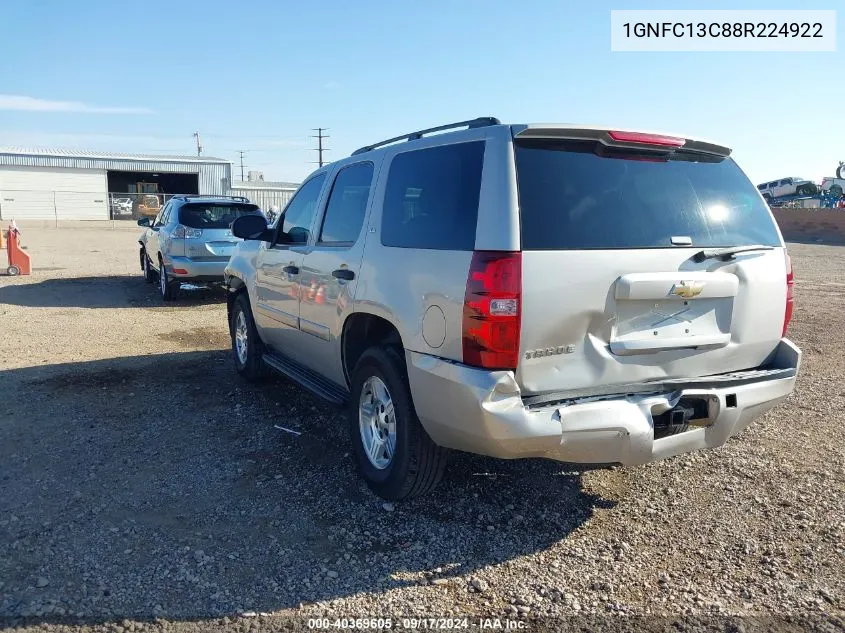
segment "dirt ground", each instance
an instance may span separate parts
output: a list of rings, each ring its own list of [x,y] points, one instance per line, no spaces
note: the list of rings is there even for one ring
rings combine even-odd
[[[315,627],[312,618],[392,617],[390,628],[412,627],[403,617],[453,617],[475,629],[481,616],[525,622],[530,629],[683,630],[843,630],[845,600],[845,247],[792,243],[797,306],[790,335],[805,352],[796,394],[724,447],[641,467],[588,470],[541,460],[508,462],[457,454],[441,487],[431,497],[391,506],[372,495],[354,474],[343,416],[281,378],[256,387],[237,378],[230,357],[223,292],[198,289],[165,306],[139,273],[135,227],[24,229],[23,240],[34,260],[30,277],[0,277],[0,551],[0,627],[17,630],[249,630]]]

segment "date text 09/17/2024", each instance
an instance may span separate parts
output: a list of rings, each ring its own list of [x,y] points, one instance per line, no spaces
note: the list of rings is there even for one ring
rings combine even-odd
[[[337,629],[344,630],[387,630],[391,629],[402,630],[465,630],[469,629],[488,630],[521,630],[526,628],[527,623],[521,620],[504,618],[467,618],[463,617],[435,618],[404,617],[404,618],[312,618],[307,621],[308,629],[321,630]]]

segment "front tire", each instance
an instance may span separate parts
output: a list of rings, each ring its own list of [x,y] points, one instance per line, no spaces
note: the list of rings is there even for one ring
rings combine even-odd
[[[165,266],[161,260],[159,260],[159,289],[162,300],[166,302],[172,301],[177,297],[179,286],[179,282],[172,282],[167,275]]]
[[[143,274],[145,281],[152,284],[156,281],[156,277],[153,269],[150,264],[149,258],[145,250],[141,250],[141,262]]]
[[[267,373],[262,359],[264,347],[256,329],[247,294],[243,291],[235,300],[232,307],[230,326],[232,341],[232,347],[236,370],[242,376],[252,382],[260,381]]]
[[[349,423],[355,458],[360,473],[371,489],[382,498],[389,500],[401,500],[420,496],[433,490],[442,478],[446,464],[447,451],[433,442],[420,423],[413,405],[404,362],[396,348],[370,348],[358,362],[353,372],[349,416]]]

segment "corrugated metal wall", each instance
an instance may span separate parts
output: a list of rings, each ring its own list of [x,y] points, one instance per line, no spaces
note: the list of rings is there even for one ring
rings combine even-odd
[[[150,172],[185,173],[198,173],[199,194],[228,195],[231,182],[231,163],[214,163],[113,159],[6,154],[0,154],[0,166],[46,167],[61,168]]]
[[[263,210],[267,210],[273,205],[277,205],[281,211],[293,195],[296,189],[279,189],[257,188],[234,186],[231,195],[247,197],[250,201],[257,205]]]

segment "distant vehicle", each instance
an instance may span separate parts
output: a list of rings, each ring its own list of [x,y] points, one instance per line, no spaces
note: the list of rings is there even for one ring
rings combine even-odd
[[[232,251],[239,239],[232,236],[230,226],[235,219],[244,215],[261,215],[260,208],[243,198],[208,196],[176,196],[165,204],[152,222],[146,216],[138,219],[138,225],[146,228],[139,238],[141,267],[146,280],[151,283],[157,280],[163,301],[170,301],[177,295],[182,282],[222,282],[225,268]]]
[[[757,188],[765,198],[770,199],[788,195],[814,195],[818,192],[818,188],[813,182],[800,178],[792,177],[782,179],[758,185]]]
[[[128,197],[121,198],[113,198],[111,201],[112,216],[123,216],[132,214],[132,200]]]
[[[845,190],[845,177],[835,178],[829,177],[825,177],[822,181],[820,188],[821,191],[836,196],[841,196]]]
[[[497,119],[478,119],[411,133],[369,146],[314,172],[297,190],[272,228],[261,215],[237,218],[231,232],[240,238],[225,269],[234,365],[243,378],[258,380],[271,368],[333,403],[347,405],[353,458],[368,485],[385,499],[409,498],[432,489],[442,474],[449,448],[503,458],[545,457],[566,462],[640,464],[722,444],[793,391],[801,351],[785,337],[793,309],[793,276],[789,257],[770,210],[730,156],[730,148],[688,138],[567,125],[501,125]]]
[[[136,218],[146,217],[147,218],[155,218],[161,209],[161,203],[157,195],[147,194],[137,197],[133,203],[132,208],[132,216]]]

